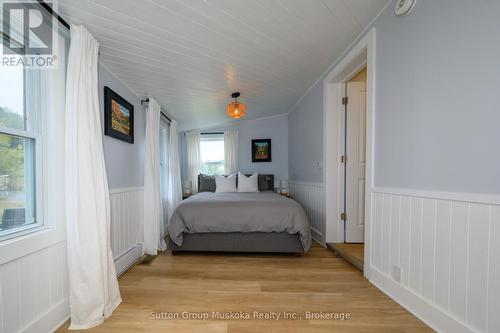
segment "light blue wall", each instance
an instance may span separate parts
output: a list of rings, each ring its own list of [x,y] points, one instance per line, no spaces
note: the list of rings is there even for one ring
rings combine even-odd
[[[289,175],[291,180],[309,182],[323,182],[323,170],[318,163],[323,163],[323,87],[322,82],[318,82],[310,91],[293,109],[289,114],[288,120],[289,132],[289,143],[288,147],[289,153]]]
[[[248,173],[258,172],[262,174],[274,174],[276,180],[288,180],[288,124],[287,115],[283,115],[265,119],[245,121],[239,127],[239,167],[240,171]],[[263,162],[253,163],[251,151],[251,139],[267,139],[269,138],[272,140],[272,162]]]
[[[134,144],[127,143],[108,136],[103,135],[105,160],[108,175],[109,189],[133,187],[143,187],[144,148],[145,128],[145,110],[140,102],[140,98],[136,96],[128,89],[115,77],[107,70],[103,66],[99,66],[98,71],[99,93],[99,98],[102,117],[102,129],[104,134],[104,86],[108,86],[121,96],[134,105]]]
[[[377,186],[447,191],[489,193],[500,193],[500,65],[500,2],[487,0],[467,1],[446,0],[434,1],[418,1],[412,13],[406,17],[394,17],[391,5],[377,21],[376,100],[375,182]]]
[[[443,0],[438,1],[420,0],[409,16],[397,17],[393,15],[394,3],[390,4],[376,22],[376,95],[375,186],[429,190],[488,193],[500,194],[500,130],[500,67],[498,63],[500,56],[500,2],[487,0],[469,1]],[[310,156],[313,142],[319,146],[323,133],[322,126],[317,126],[323,112],[322,79],[292,111],[289,118],[289,156],[290,176],[291,180],[320,180],[319,175],[313,178],[309,175],[318,173],[313,163],[317,157]],[[302,140],[306,144],[296,144]]]
[[[239,170],[246,173],[251,173],[256,172],[270,174],[274,174],[276,180],[284,180],[288,179],[288,119],[287,114],[263,119],[243,121],[238,125],[227,127],[229,126],[213,127],[204,130],[207,131],[222,131],[226,129],[234,129],[239,131],[239,141],[238,152]],[[272,162],[266,162],[252,163],[251,158],[251,139],[267,139],[272,139]],[[181,142],[182,176],[184,181],[186,178],[186,171],[187,167],[186,154],[186,144],[184,134]]]

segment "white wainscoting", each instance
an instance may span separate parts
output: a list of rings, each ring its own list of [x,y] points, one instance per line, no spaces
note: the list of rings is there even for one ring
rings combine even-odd
[[[58,243],[28,255],[1,265],[0,270],[0,332],[47,332],[52,331],[69,318],[69,313],[66,240]]]
[[[305,182],[289,181],[290,193],[294,199],[302,205],[305,211],[311,225],[311,231],[313,239],[324,245],[325,243],[325,214],[324,203],[325,199],[324,194],[324,188],[322,183]]]
[[[370,280],[382,290],[438,331],[447,332],[500,332],[500,199],[495,196],[453,193],[425,192],[374,188],[372,192]]]
[[[21,332],[49,332],[54,330],[65,322],[69,317],[69,303],[66,240],[33,253],[0,265],[0,333]],[[122,273],[142,255],[143,212],[143,188],[131,188],[114,190],[110,191],[111,205],[111,241],[118,275]]]
[[[111,212],[111,245],[115,261],[116,269],[118,276],[122,273],[142,256],[143,230],[143,188],[125,188],[121,189],[115,189],[110,191]]]

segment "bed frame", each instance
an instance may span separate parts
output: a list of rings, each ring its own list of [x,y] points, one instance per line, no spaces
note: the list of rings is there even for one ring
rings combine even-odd
[[[178,246],[168,238],[168,248],[174,256],[177,252],[192,251],[223,252],[247,252],[270,253],[290,253],[299,256],[304,253],[299,234],[289,234],[285,232],[278,233],[276,232],[251,232],[247,233],[239,232],[230,232],[228,233],[217,232],[213,233],[183,233],[183,241],[182,246]],[[260,191],[274,190],[274,175],[270,174],[259,174],[258,179],[258,187]],[[198,186],[200,186],[201,174],[198,177]],[[213,184],[214,189],[216,184]]]
[[[184,233],[182,246],[177,245],[168,238],[168,248],[174,256],[177,252],[192,251],[227,252],[247,252],[270,253],[291,253],[298,257],[304,253],[299,234],[289,234],[285,232],[278,233],[274,232],[267,233],[263,232],[251,232],[247,233],[233,232],[228,233]]]

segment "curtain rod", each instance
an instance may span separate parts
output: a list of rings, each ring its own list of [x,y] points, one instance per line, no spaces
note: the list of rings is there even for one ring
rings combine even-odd
[[[70,25],[60,16],[53,10],[51,6],[50,6],[42,0],[37,0],[38,2],[41,6],[43,8],[51,15],[57,19],[61,24],[69,30],[70,30]]]
[[[161,111],[160,110],[160,114],[164,117],[169,121],[172,122],[171,118],[166,115],[166,114]],[[145,98],[147,99],[141,100],[141,105],[144,104],[148,104],[149,102],[149,98]]]
[[[50,6],[42,0],[37,0],[41,7],[47,11],[50,15],[54,17],[65,27],[69,30],[70,30],[70,25],[60,16],[53,10],[51,6]],[[167,115],[160,111],[161,115],[165,117],[168,121],[172,122],[171,118],[167,116]],[[146,104],[149,102],[149,98],[148,98],[144,100],[141,100],[141,104]]]
[[[225,133],[223,132],[201,132],[200,135],[222,135]],[[186,132],[184,132],[184,135],[186,135]]]
[[[66,21],[51,8],[53,7],[50,6],[42,0],[37,0],[37,1],[43,9],[45,9],[50,15],[54,17],[69,31],[70,31],[70,24]],[[99,50],[98,52],[99,56],[101,53]]]

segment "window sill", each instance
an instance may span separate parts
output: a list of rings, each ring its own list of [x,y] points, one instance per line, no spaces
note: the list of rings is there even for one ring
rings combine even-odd
[[[23,231],[27,233],[21,235],[17,234],[11,236],[15,236],[0,241],[0,265],[1,265],[19,258],[41,250],[45,248],[56,244],[65,240],[65,231],[61,228],[43,226],[42,226]]]
[[[4,230],[0,231],[0,244],[9,240],[27,235],[36,232],[44,230],[45,228],[38,223],[35,223],[28,225],[9,230]]]

